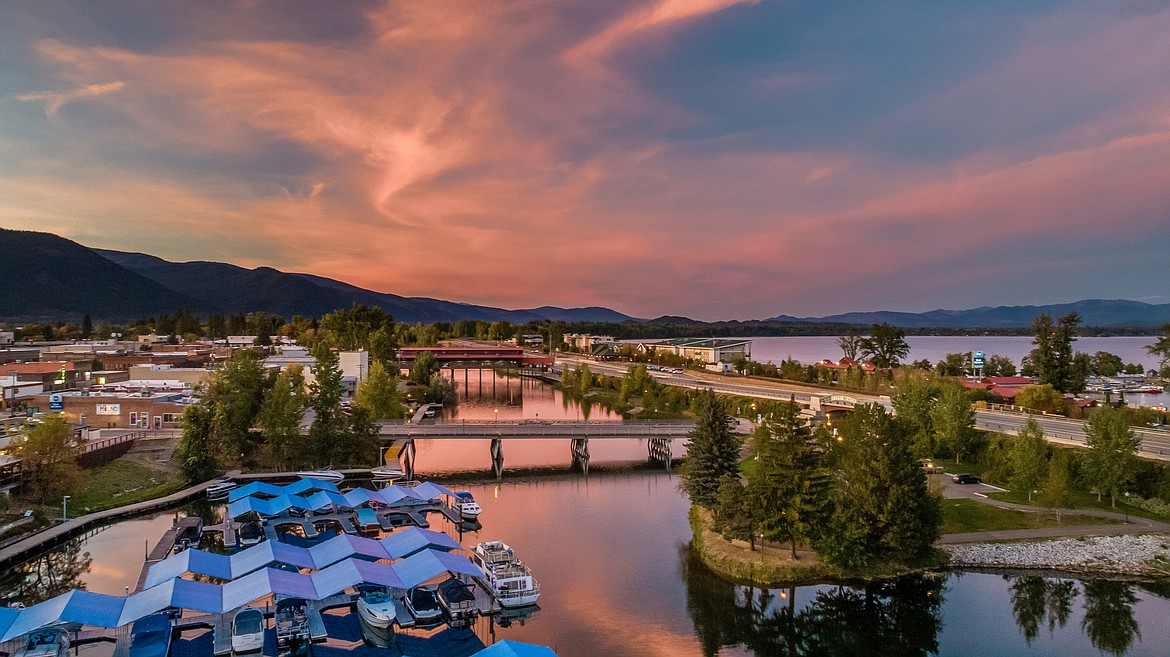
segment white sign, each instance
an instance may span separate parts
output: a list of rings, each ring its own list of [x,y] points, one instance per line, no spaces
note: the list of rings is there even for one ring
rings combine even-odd
[[[120,404],[96,404],[96,415],[112,415],[116,416],[120,415]]]

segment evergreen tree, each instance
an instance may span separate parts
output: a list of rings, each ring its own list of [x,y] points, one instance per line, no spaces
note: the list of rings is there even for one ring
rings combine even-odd
[[[258,416],[258,422],[261,428],[261,434],[270,446],[272,457],[278,466],[285,467],[303,465],[301,455],[303,451],[301,428],[305,410],[304,379],[300,366],[294,365],[278,374],[272,387],[266,395]]]
[[[1087,451],[1084,458],[1084,476],[1097,491],[1099,501],[1103,492],[1111,496],[1111,506],[1116,507],[1116,497],[1131,480],[1136,464],[1136,454],[1141,441],[1129,425],[1124,413],[1108,405],[1095,409],[1085,426]]]
[[[1061,318],[1058,323],[1054,323],[1052,317],[1046,314],[1039,315],[1033,321],[1032,327],[1035,347],[1029,355],[1031,365],[1039,379],[1039,384],[1051,384],[1058,392],[1076,392],[1083,389],[1084,382],[1080,379],[1079,372],[1086,364],[1082,362],[1078,367],[1074,367],[1074,355],[1072,344],[1075,340],[1076,327],[1083,321],[1077,313],[1073,312]]]
[[[379,360],[373,360],[370,365],[366,379],[358,384],[355,394],[354,406],[364,408],[372,420],[397,419],[403,417],[405,410],[398,386],[397,376],[391,372]]]
[[[87,341],[93,334],[93,322],[88,312],[83,318],[80,329],[80,338]]]
[[[847,567],[860,567],[895,558],[912,559],[924,555],[939,536],[941,521],[941,500],[928,490],[925,473],[910,451],[904,431],[882,407],[874,404],[857,406],[852,415],[841,423],[839,430],[842,439],[836,448],[838,468],[832,494],[833,512],[818,540],[818,551],[828,562]]]
[[[322,344],[314,351],[315,363],[311,369],[314,380],[309,386],[310,393],[308,403],[309,408],[314,412],[314,418],[309,430],[308,443],[308,452],[314,466],[320,467],[334,464],[334,460],[339,453],[343,451],[342,445],[346,437],[346,420],[340,405],[344,395],[342,384],[342,376],[336,353]]]
[[[726,476],[721,480],[718,492],[718,501],[714,515],[714,529],[730,540],[736,539],[750,541],[751,549],[755,549],[755,514],[745,493],[745,489],[737,476]]]
[[[815,529],[822,519],[828,496],[828,480],[822,468],[820,451],[813,441],[811,430],[801,416],[799,406],[793,401],[780,406],[773,418],[759,427],[754,436],[756,469],[749,478],[748,495],[759,522],[761,533],[769,540],[790,542],[792,559],[797,559],[797,546],[810,540]]]
[[[693,503],[714,510],[718,503],[718,489],[724,476],[738,477],[739,442],[732,432],[733,419],[728,415],[713,390],[705,389],[696,395],[695,402],[696,423],[686,442],[687,453],[680,471],[681,486]]]

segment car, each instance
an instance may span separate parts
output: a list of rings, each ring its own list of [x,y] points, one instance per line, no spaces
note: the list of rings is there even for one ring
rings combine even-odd
[[[938,474],[944,472],[944,467],[934,463],[929,459],[923,459],[919,462],[927,474]]]
[[[981,479],[977,476],[965,473],[961,473],[953,476],[952,481],[959,484],[976,484],[981,483]]]

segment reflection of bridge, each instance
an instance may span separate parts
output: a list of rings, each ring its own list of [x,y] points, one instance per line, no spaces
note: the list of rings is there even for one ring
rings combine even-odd
[[[574,421],[520,420],[509,421],[436,422],[419,424],[396,422],[381,422],[380,432],[381,438],[401,444],[400,459],[408,477],[413,479],[416,451],[414,441],[418,439],[487,439],[491,440],[489,452],[496,477],[503,477],[503,438],[532,439],[569,438],[572,465],[588,475],[589,466],[589,439],[647,439],[647,460],[670,467],[672,458],[671,440],[685,438],[694,427],[694,421]]]

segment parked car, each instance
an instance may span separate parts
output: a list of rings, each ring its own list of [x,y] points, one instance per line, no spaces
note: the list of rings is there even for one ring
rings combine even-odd
[[[938,474],[944,472],[944,467],[934,463],[929,459],[922,459],[920,462],[923,468],[927,474]]]
[[[981,483],[981,479],[977,476],[965,473],[961,473],[953,476],[952,479],[954,483],[963,484],[976,484]]]

